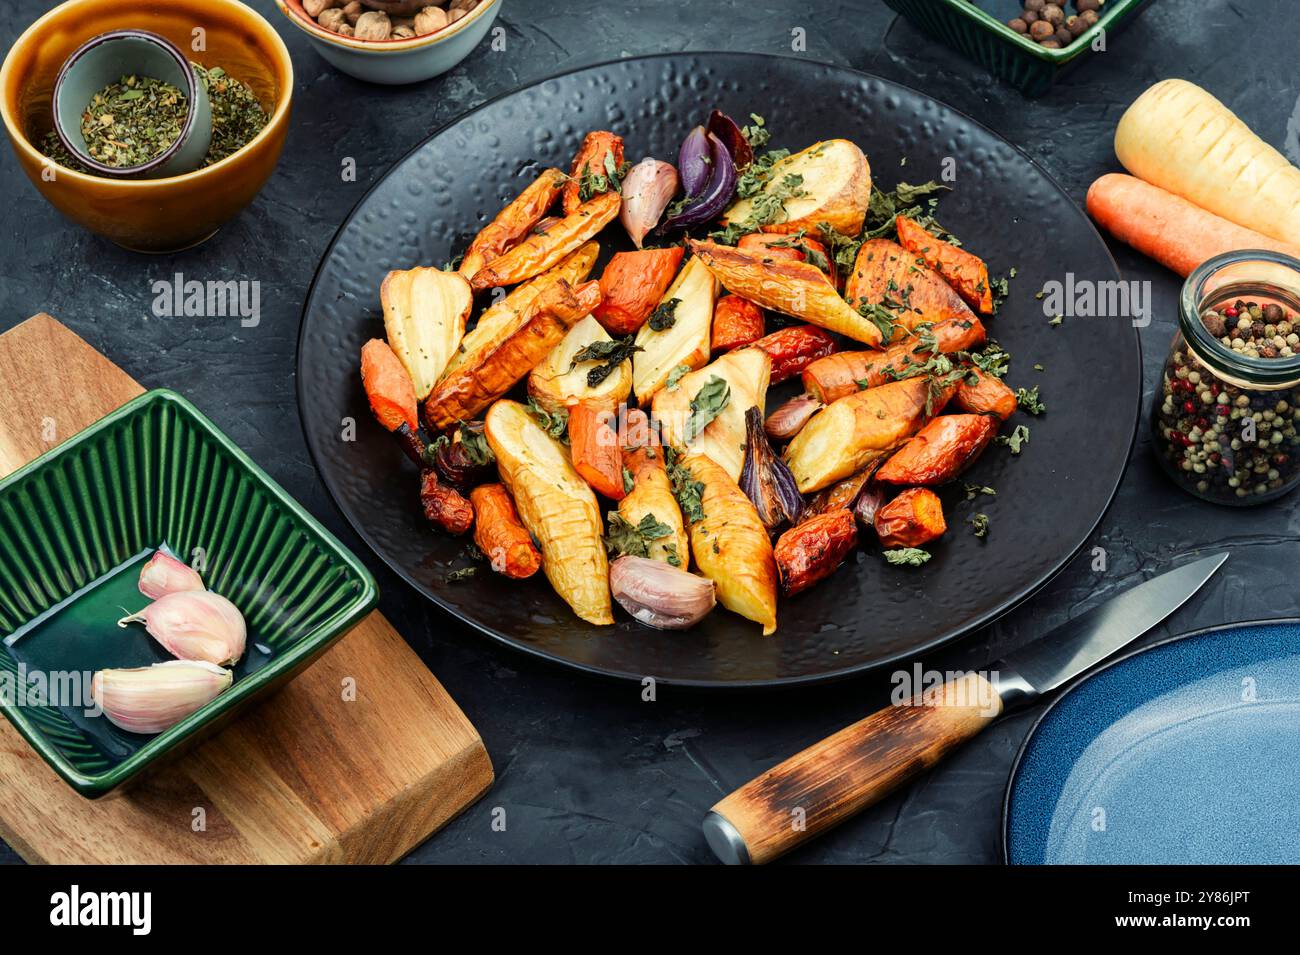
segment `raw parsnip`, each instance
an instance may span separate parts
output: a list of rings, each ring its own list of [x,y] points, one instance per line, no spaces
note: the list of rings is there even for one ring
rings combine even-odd
[[[1166,79],[1149,88],[1123,113],[1115,133],[1115,152],[1121,163],[1135,176],[1186,199],[1211,212],[1243,226],[1287,242],[1300,244],[1300,170],[1262,139],[1221,102],[1199,86],[1180,79]]]

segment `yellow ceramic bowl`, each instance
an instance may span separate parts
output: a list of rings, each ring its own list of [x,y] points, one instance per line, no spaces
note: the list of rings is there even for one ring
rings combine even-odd
[[[147,252],[175,251],[202,242],[251,201],[274,169],[286,136],[294,80],[290,55],[278,34],[262,16],[236,0],[69,0],[41,17],[17,39],[0,68],[0,115],[22,168],[44,197],[72,221],[127,248]],[[271,118],[253,142],[213,166],[175,177],[147,180],[116,180],[87,175],[50,164],[37,146],[52,127],[52,94],[59,68],[68,56],[85,41],[104,32],[128,28],[142,29],[165,36],[199,64],[222,67],[228,74],[250,86]]]

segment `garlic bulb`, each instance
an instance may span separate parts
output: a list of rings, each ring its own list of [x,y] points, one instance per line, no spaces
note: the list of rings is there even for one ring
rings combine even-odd
[[[685,629],[694,625],[712,609],[716,602],[714,583],[710,580],[674,567],[662,561],[646,558],[624,555],[610,564],[610,585],[614,597],[625,610],[642,624],[661,629]]]
[[[143,668],[102,670],[93,676],[91,687],[93,701],[113,724],[127,731],[144,734],[160,733],[191,714],[229,688],[233,680],[231,671],[203,661],[175,660]]]
[[[200,661],[221,665],[235,662],[243,655],[246,641],[246,625],[241,613],[228,599],[209,591],[192,590],[166,594],[137,613],[123,618],[117,622],[121,628],[132,622],[143,622],[151,635],[172,654],[183,660]]]
[[[196,590],[204,590],[205,586],[199,574],[191,567],[160,550],[154,554],[141,570],[138,587],[143,595],[155,600],[169,593]]]
[[[622,203],[620,213],[620,220],[637,248],[641,248],[645,235],[656,226],[678,187],[678,173],[671,164],[648,157],[632,167],[627,173],[622,183]]]

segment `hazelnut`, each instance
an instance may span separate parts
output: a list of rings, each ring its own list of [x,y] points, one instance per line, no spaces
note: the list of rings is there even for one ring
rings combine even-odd
[[[1030,25],[1030,36],[1034,39],[1041,42],[1053,36],[1055,31],[1051,24],[1044,20],[1038,20]]]
[[[314,19],[318,19],[323,12],[336,6],[338,0],[303,0],[303,8],[306,13]]]
[[[461,10],[467,13],[471,11],[477,6],[479,0],[451,0],[448,10],[449,14],[454,11]]]
[[[423,35],[435,32],[446,26],[449,21],[448,13],[435,6],[427,6],[416,15],[414,22],[414,29],[417,35]]]
[[[1020,34],[1027,34],[1029,27],[1028,23],[1022,18],[1013,18],[1006,23],[1011,29]]]
[[[1086,10],[1079,14],[1080,18],[1090,27],[1098,22],[1099,16],[1095,10]]]
[[[463,9],[449,9],[448,13],[449,23],[454,23],[467,15],[470,11]]]
[[[1062,49],[1060,42],[1056,40],[1054,36],[1053,36],[1039,42],[1041,46],[1048,49]]]
[[[1062,24],[1057,27],[1054,35],[1056,40],[1061,43],[1063,47],[1068,45],[1072,42],[1074,38],[1070,31]]]
[[[1064,22],[1064,13],[1062,7],[1052,3],[1045,5],[1042,11],[1042,18],[1050,23],[1055,27]]]
[[[354,37],[354,28],[352,25],[345,22],[335,31],[341,36],[350,37]]]
[[[389,39],[391,35],[392,25],[387,14],[379,11],[368,11],[360,15],[354,27],[355,39],[369,41],[380,41]]]
[[[1028,24],[1032,26],[1032,24],[1040,19],[1039,13],[1027,9],[1022,12],[1021,18]]]

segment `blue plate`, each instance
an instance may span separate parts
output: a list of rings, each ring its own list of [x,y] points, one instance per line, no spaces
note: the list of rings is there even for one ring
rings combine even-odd
[[[1023,745],[1012,770],[1004,810],[1003,845],[1010,864],[1300,864],[1300,646],[1300,619],[1230,624],[1173,638],[1123,657],[1077,683],[1046,710]]]

